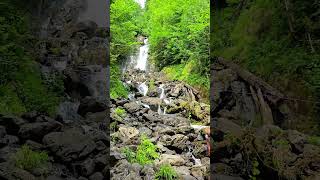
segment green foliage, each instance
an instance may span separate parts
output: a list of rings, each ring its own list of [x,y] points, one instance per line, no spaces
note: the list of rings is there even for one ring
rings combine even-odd
[[[110,65],[111,63],[110,80],[110,94],[111,98],[116,99],[122,97],[127,97],[128,92],[120,80],[121,75],[119,67],[122,61],[126,59],[130,53],[132,53],[139,43],[138,44],[136,40],[136,36],[141,32],[141,22],[142,12],[138,4],[133,0],[116,0],[112,1],[110,9],[110,18],[111,28],[110,26],[111,33],[110,54],[111,58]]]
[[[125,155],[128,161],[128,162],[133,163],[137,162],[136,161],[135,157],[136,157],[135,151],[134,153],[129,147],[125,147],[123,150],[123,152]]]
[[[320,146],[320,137],[316,136],[312,136],[308,137],[308,142],[311,144],[315,145]]]
[[[260,172],[258,168],[259,166],[259,161],[258,163],[257,159],[254,159],[252,163],[252,173],[251,171],[252,175],[251,173],[250,178],[252,180],[256,180],[258,175],[260,174]]]
[[[151,91],[155,89],[156,89],[154,78],[153,80],[152,78],[149,82],[148,86],[150,90]]]
[[[117,125],[117,121],[113,121],[115,122],[110,123],[110,130],[115,131]]]
[[[142,135],[140,139],[140,143],[137,148],[137,152],[136,153],[134,152],[129,148],[128,147],[123,149],[123,153],[124,153],[127,159],[130,163],[138,163],[142,165],[153,163],[154,160],[160,157],[157,151],[157,146],[152,143],[146,136]]]
[[[156,180],[172,180],[177,179],[178,175],[171,165],[169,164],[163,164],[165,165],[161,165],[159,170],[156,175]]]
[[[43,152],[36,152],[31,150],[28,146],[24,145],[16,152],[16,153],[14,157],[15,163],[16,166],[22,169],[29,170],[31,170],[35,168],[44,167],[48,161],[49,159],[47,153]]]
[[[126,87],[123,84],[119,78],[121,76],[119,70],[119,68],[117,64],[113,64],[113,65],[110,69],[110,97],[114,99],[116,99],[122,97],[127,97],[128,95],[128,91]]]
[[[115,109],[115,113],[119,116],[121,117],[125,117],[126,115],[126,111],[123,109],[118,107],[118,108]]]
[[[189,63],[185,65],[183,64],[168,66],[162,69],[164,70],[162,70],[170,79],[175,80],[177,80],[184,81],[189,84],[196,87],[201,90],[203,98],[204,97],[208,97],[209,95],[210,82],[208,76],[205,76],[191,70],[193,66],[189,64],[192,64],[192,62],[189,62]]]
[[[227,7],[217,12],[212,13],[213,22],[212,26],[214,31],[211,34],[211,54],[213,58],[218,57],[222,57],[236,62],[255,74],[261,77],[280,90],[292,96],[297,96],[306,99],[312,97],[319,99],[320,70],[319,57],[320,44],[318,41],[319,37],[320,24],[318,20],[320,16],[319,12],[320,6],[319,1],[315,0],[306,2],[298,1],[290,1],[289,5],[287,8],[284,1],[272,0],[268,1],[262,0],[256,0],[246,1],[241,9],[239,9],[240,0],[228,1]],[[320,112],[320,107],[316,107],[316,104],[309,103],[304,110],[306,114]]]
[[[209,0],[204,1],[194,0],[187,1],[181,0],[172,1],[168,0],[151,0],[147,2],[147,10],[146,14],[147,24],[147,31],[149,38],[152,56],[154,57],[156,65],[161,69],[166,66],[176,64],[185,63],[194,60],[197,66],[192,66],[196,72],[202,74],[209,73],[209,27]]]
[[[41,78],[40,68],[37,66],[33,57],[32,47],[34,44],[31,40],[31,34],[28,28],[30,24],[29,15],[26,8],[28,7],[32,8],[33,5],[23,6],[27,4],[19,1],[10,1],[4,0],[1,4],[1,8],[5,8],[5,10],[1,10],[0,19],[0,73],[0,102],[1,112],[20,114],[26,111],[34,110],[46,113],[52,115],[55,113],[56,107],[60,101],[63,93],[63,83],[61,77],[52,77],[47,79]]]
[[[137,162],[142,165],[148,164],[152,163],[155,159],[159,158],[159,155],[156,150],[157,150],[157,146],[152,143],[149,139],[144,136],[141,137],[141,142],[137,149],[136,158]]]

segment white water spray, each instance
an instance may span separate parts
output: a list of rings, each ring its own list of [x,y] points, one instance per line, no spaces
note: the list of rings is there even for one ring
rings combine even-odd
[[[143,94],[145,96],[146,96],[148,91],[148,87],[145,82],[143,83],[138,86],[138,88],[139,92]]]
[[[145,71],[147,66],[148,52],[149,48],[148,43],[148,39],[145,39],[144,41],[144,45],[140,47],[138,59],[137,57],[137,63],[135,67],[135,69],[139,69],[140,70]]]

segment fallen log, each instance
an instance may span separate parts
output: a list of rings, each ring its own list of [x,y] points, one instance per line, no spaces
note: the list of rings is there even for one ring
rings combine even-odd
[[[260,78],[256,76],[248,71],[245,70],[238,65],[229,61],[224,60],[224,59],[220,57],[216,59],[216,62],[223,65],[228,68],[232,69],[235,73],[236,72],[238,76],[247,82],[253,87],[257,90],[257,89],[261,89],[261,90],[265,96],[268,100],[269,101],[276,105],[279,101],[285,98],[285,97],[281,92],[274,88],[270,85],[264,81]]]

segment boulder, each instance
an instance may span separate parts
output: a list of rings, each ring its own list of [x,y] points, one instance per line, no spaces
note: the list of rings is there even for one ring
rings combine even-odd
[[[83,116],[84,116],[89,112],[95,113],[96,112],[101,112],[107,109],[108,108],[107,103],[108,102],[104,100],[106,99],[97,98],[93,97],[84,97],[86,98],[82,99],[80,105],[78,109],[78,113]]]
[[[96,148],[96,144],[95,143],[91,138],[90,136],[85,135],[78,129],[70,129],[63,132],[53,132],[48,134],[43,138],[43,142],[56,157],[65,162],[69,162],[73,160],[78,160],[76,159],[82,158],[86,156],[90,153]]]
[[[168,163],[171,165],[176,166],[181,166],[185,164],[186,162],[184,158],[182,156],[178,155],[162,154],[159,159],[160,159],[160,160],[159,164],[163,164]]]
[[[19,136],[25,139],[31,139],[37,141],[41,141],[42,137],[47,134],[54,131],[58,131],[61,129],[62,125],[62,124],[56,121],[52,120],[51,121],[45,122],[39,122],[24,124],[21,127],[18,134],[19,134]]]
[[[76,171],[80,173],[79,174],[86,177],[91,175],[91,173],[92,175],[95,169],[95,161],[93,159],[89,158],[83,161],[78,163],[74,163],[73,166]]]
[[[124,107],[128,112],[133,113],[134,113],[140,110],[141,109],[140,105],[135,102],[132,102],[124,104]]]
[[[8,134],[17,134],[21,126],[27,122],[23,119],[18,117],[6,115],[7,116],[1,116],[0,114],[0,125],[5,127]]]
[[[132,138],[138,135],[139,135],[139,130],[133,127],[119,127],[119,133],[120,137],[119,138],[124,142],[128,141]]]
[[[89,177],[89,180],[103,180],[104,178],[103,174],[101,172],[97,172],[93,174]]]

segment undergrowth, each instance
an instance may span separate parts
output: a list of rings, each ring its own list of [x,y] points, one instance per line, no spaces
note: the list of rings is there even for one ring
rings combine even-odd
[[[149,164],[153,163],[154,160],[160,157],[157,151],[157,146],[152,143],[151,140],[146,137],[147,136],[142,135],[140,139],[140,143],[137,148],[137,152],[132,151],[131,149],[127,147],[123,149],[123,153],[124,153],[127,159],[130,163],[138,163],[142,165]]]
[[[15,163],[15,165],[19,168],[27,170],[33,170],[34,168],[45,167],[49,159],[48,154],[45,152],[36,152],[30,149],[28,146],[24,145],[16,152],[16,153],[14,157]]]
[[[164,164],[160,166],[160,168],[155,177],[156,179],[157,180],[172,180],[177,179],[178,175],[174,169],[170,164]]]

